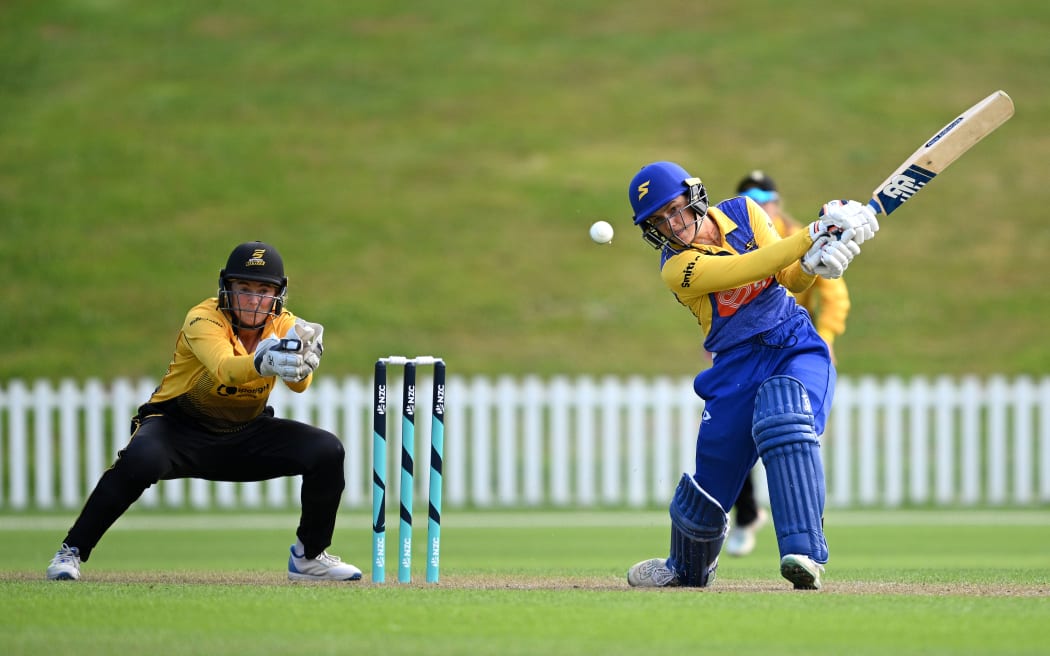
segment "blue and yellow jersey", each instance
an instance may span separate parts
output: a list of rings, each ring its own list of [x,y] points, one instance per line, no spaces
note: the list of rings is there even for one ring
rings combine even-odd
[[[235,430],[258,416],[264,411],[277,377],[261,377],[255,369],[253,353],[247,352],[236,335],[228,318],[218,307],[217,297],[202,302],[188,312],[177,338],[174,355],[160,384],[150,398],[145,412],[156,409],[175,413],[205,429],[220,433]],[[294,326],[295,315],[283,309],[281,315],[268,322],[261,339],[273,336],[282,337]],[[285,383],[292,391],[303,392],[312,381],[312,375],[297,383]]]
[[[805,230],[782,240],[765,211],[751,199],[739,197],[718,203],[708,211],[707,219],[717,222],[721,235],[721,245],[696,244],[679,251],[666,246],[661,255],[661,276],[678,301],[696,316],[705,337],[704,348],[713,353],[725,350],[778,325],[799,310],[795,300],[784,289],[798,294],[813,285],[814,277],[802,271],[799,261],[813,243]]]

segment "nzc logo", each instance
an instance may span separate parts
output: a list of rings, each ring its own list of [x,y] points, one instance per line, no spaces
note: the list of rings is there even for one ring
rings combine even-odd
[[[386,384],[382,384],[376,387],[375,411],[377,415],[385,415],[386,411]]]

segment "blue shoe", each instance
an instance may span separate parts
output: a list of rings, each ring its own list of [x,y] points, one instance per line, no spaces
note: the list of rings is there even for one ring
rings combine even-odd
[[[296,545],[291,545],[288,565],[288,576],[289,580],[330,581],[353,581],[360,580],[362,576],[361,570],[352,564],[342,562],[340,558],[323,551],[316,558],[310,559],[295,553]]]
[[[63,543],[51,561],[47,569],[47,580],[79,580],[80,576],[80,562],[79,549],[75,547],[70,547]]]

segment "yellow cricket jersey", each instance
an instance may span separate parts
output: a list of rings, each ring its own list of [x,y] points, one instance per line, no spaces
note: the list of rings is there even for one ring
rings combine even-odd
[[[218,300],[214,297],[203,301],[188,312],[178,335],[174,355],[161,382],[147,404],[159,410],[176,413],[205,429],[216,432],[229,432],[242,427],[264,411],[277,377],[261,377],[255,369],[253,353],[248,353],[237,337],[227,316],[218,307]],[[282,337],[294,326],[295,315],[283,309],[281,315],[268,322],[261,339],[273,336]],[[302,392],[311,384],[312,375],[297,383],[284,383],[293,391]]]
[[[843,278],[831,279],[817,277],[812,286],[807,290],[795,294],[797,302],[808,311],[819,334],[829,345],[833,344],[835,338],[845,332],[846,321],[851,305],[847,286]],[[776,229],[781,235],[787,237],[801,230],[797,223],[782,215],[774,214],[771,218]]]
[[[764,210],[748,197],[736,197],[709,208],[707,219],[717,222],[721,235],[721,245],[694,244],[688,249],[679,251],[666,247],[662,254],[661,277],[676,298],[696,316],[705,336],[704,348],[711,352],[721,351],[780,324],[787,317],[798,310],[795,302],[784,290],[800,292],[810,288],[815,277],[802,272],[799,260],[812,246],[812,241],[804,230],[782,240]]]

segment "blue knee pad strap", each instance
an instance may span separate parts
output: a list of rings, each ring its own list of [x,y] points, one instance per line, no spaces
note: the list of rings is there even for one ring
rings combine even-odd
[[[727,533],[728,519],[726,512],[717,501],[701,488],[689,474],[684,474],[670,503],[671,529],[671,546],[667,566],[678,575],[680,584],[685,586],[704,587],[713,581],[719,553]]]
[[[819,442],[814,427],[814,418],[807,391],[799,380],[786,376],[775,376],[763,383],[758,390],[753,418],[753,438],[765,467],[771,505],[781,557],[788,554],[803,554],[822,564],[827,562],[828,552],[822,526],[822,520],[825,498],[825,482]]]

